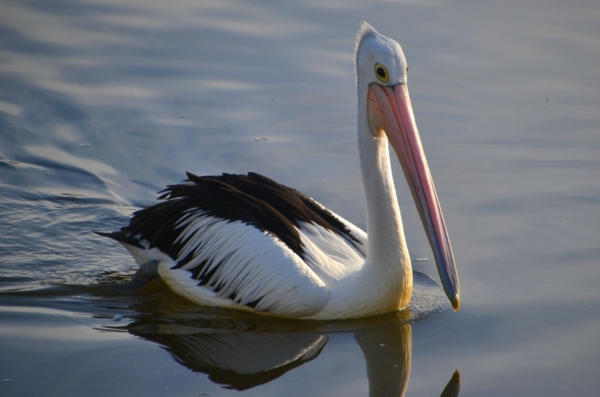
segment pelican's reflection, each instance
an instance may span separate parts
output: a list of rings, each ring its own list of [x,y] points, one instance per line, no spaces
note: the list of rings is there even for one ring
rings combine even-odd
[[[403,324],[359,331],[355,333],[355,338],[364,355],[369,383],[369,396],[404,396],[409,382],[411,367],[412,333],[410,324]],[[458,396],[460,387],[460,378],[457,370],[442,393],[442,397],[453,397]]]
[[[229,389],[244,390],[272,381],[294,368],[317,357],[329,339],[323,335],[276,333],[208,333],[175,325],[177,326],[156,327],[151,331],[146,327],[141,329],[134,327],[130,332],[145,339],[158,343],[168,351],[177,362],[196,372],[206,373],[213,382],[220,384]]]
[[[322,323],[318,322],[307,322],[250,316],[245,318],[221,316],[216,313],[201,316],[188,314],[174,316],[171,312],[169,316],[141,315],[132,323],[122,328],[137,336],[160,344],[179,363],[196,372],[206,373],[212,381],[230,389],[245,390],[271,381],[291,370],[316,358],[322,351],[328,340],[327,332],[353,330],[355,338],[365,357],[370,396],[404,396],[408,385],[411,367],[412,334],[410,325],[400,323],[402,319],[385,316],[367,321]],[[459,391],[459,378],[456,372],[441,396],[457,396]]]
[[[359,331],[355,333],[355,338],[364,355],[369,383],[369,396],[404,396],[408,384],[411,368],[412,332],[409,324],[393,326],[389,326],[376,329]]]

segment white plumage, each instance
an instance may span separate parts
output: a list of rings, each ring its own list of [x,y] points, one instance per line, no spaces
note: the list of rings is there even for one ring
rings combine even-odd
[[[113,238],[123,244],[141,265],[150,261],[158,261],[158,273],[175,292],[198,304],[238,308],[289,317],[324,319],[361,317],[397,310],[409,304],[412,288],[412,271],[393,182],[388,147],[388,140],[396,153],[405,173],[430,241],[444,288],[455,309],[459,306],[458,278],[441,210],[420,141],[406,86],[406,61],[399,45],[364,23],[358,34],[356,52],[358,100],[358,138],[363,184],[367,206],[367,224],[369,235],[301,193],[257,174],[199,177],[188,173],[189,181],[166,188],[160,203],[135,213],[128,226],[117,232],[100,234]]]

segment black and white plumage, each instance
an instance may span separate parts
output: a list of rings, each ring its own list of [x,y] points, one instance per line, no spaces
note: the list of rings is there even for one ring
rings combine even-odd
[[[170,284],[192,289],[182,295],[202,304],[217,299],[228,305],[233,304],[271,313],[301,316],[322,306],[327,297],[327,291],[321,280],[332,277],[326,273],[332,269],[324,267],[324,259],[328,259],[329,268],[337,260],[340,272],[352,262],[359,264],[363,263],[366,238],[364,232],[336,216],[312,199],[295,190],[282,185],[259,174],[208,176],[199,177],[188,173],[188,180],[181,184],[170,186],[162,192],[163,202],[136,212],[128,226],[117,232],[101,234],[121,242],[140,264],[156,259],[169,264],[159,273]],[[290,290],[297,290],[296,299],[285,298]],[[328,252],[332,256],[323,259]],[[340,250],[339,243],[346,245]]]
[[[388,150],[388,140],[396,152],[408,181],[432,247],[444,288],[455,309],[459,306],[458,278],[441,210],[421,145],[406,87],[406,61],[399,45],[364,23],[357,37],[356,61],[358,94],[358,137],[363,184],[367,205],[368,240],[366,233],[305,195],[258,174],[209,176],[199,177],[188,173],[188,180],[181,184],[169,186],[160,198],[162,202],[136,212],[128,225],[117,232],[100,234],[115,239],[125,246],[139,264],[158,260],[158,273],[175,292],[199,304],[238,308],[297,318],[329,319],[362,317],[396,310],[409,304],[412,288],[412,271],[394,187]]]

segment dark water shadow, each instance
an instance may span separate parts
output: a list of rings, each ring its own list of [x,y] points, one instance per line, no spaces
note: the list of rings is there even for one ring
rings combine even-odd
[[[0,280],[3,285],[0,296],[5,304],[16,305],[39,306],[87,314],[96,319],[114,319],[113,324],[96,327],[97,332],[112,332],[129,333],[137,338],[158,344],[180,365],[194,372],[206,374],[211,381],[227,389],[243,391],[268,383],[317,358],[333,335],[340,333],[352,333],[365,358],[370,396],[404,396],[410,378],[412,351],[412,333],[411,324],[425,319],[444,309],[446,303],[440,300],[439,284],[427,274],[415,272],[415,293],[410,307],[405,310],[364,319],[337,321],[313,321],[281,318],[221,308],[199,307],[172,293],[161,280],[154,280],[141,289],[125,292],[119,287],[128,277],[118,273],[101,274],[96,285],[56,285],[27,288],[27,280],[13,279]],[[460,385],[459,375],[456,371],[443,392],[442,396],[457,396]]]
[[[199,308],[174,297],[158,301],[144,300],[131,307],[137,314],[129,317],[132,321],[128,324],[101,328],[105,331],[127,332],[138,337],[158,344],[179,364],[195,372],[207,374],[210,380],[228,389],[245,390],[273,381],[286,373],[319,357],[333,333],[352,333],[365,358],[369,385],[369,396],[404,396],[410,378],[412,350],[412,330],[410,324],[427,318],[442,310],[447,303],[440,300],[439,284],[427,274],[415,272],[415,293],[410,307],[406,310],[370,318],[339,321],[314,321],[287,319],[216,308]],[[457,396],[460,388],[460,378],[457,370],[443,391],[441,396]]]
[[[369,396],[405,396],[411,370],[412,346],[412,326],[406,322],[409,317],[409,313],[398,313],[369,319],[335,322],[295,321],[257,316],[226,317],[215,315],[191,316],[188,312],[163,318],[149,313],[138,317],[132,322],[124,326],[104,327],[106,331],[127,332],[138,337],[158,344],[179,364],[194,372],[207,374],[210,380],[228,389],[245,390],[273,381],[290,371],[317,358],[323,350],[333,332],[341,332],[354,328],[354,337],[365,358],[369,388]],[[460,378],[456,370],[441,396],[459,396]]]

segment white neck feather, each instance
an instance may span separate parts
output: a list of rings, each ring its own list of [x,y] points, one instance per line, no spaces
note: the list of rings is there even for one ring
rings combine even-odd
[[[368,87],[362,85],[359,77],[358,82],[358,142],[366,207],[368,237],[367,242],[367,257],[364,264],[359,271],[332,287],[326,306],[322,310],[311,317],[324,319],[335,318],[360,317],[390,312],[407,306],[411,298],[413,281],[411,264],[405,240],[401,217],[392,176],[387,137],[383,134],[376,138],[371,132],[368,119],[367,101]]]
[[[408,305],[412,291],[412,269],[404,234],[402,222],[392,175],[388,145],[388,140],[385,134],[375,137],[371,131],[368,119],[367,107],[368,87],[358,79],[358,140],[362,177],[366,206],[368,242],[367,257],[363,271],[373,274],[366,278],[375,284],[371,288],[390,295],[384,299],[397,308]]]

